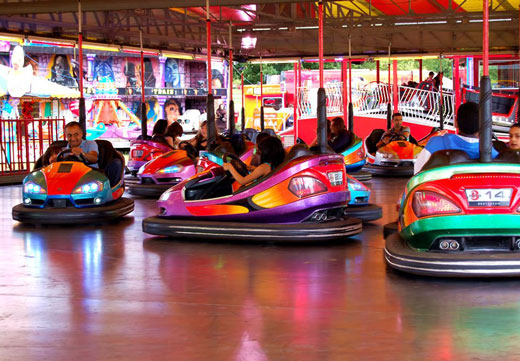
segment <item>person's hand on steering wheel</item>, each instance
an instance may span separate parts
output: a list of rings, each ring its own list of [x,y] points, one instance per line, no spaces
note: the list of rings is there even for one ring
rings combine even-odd
[[[73,161],[82,162],[86,164],[89,163],[81,153],[77,154],[73,153],[72,149],[67,148],[62,151],[57,155],[56,160],[57,162],[66,161]]]
[[[236,155],[229,153],[227,153],[223,155],[223,159],[226,163],[223,164],[223,166],[224,170],[229,171],[231,167],[232,168],[243,177],[244,177],[249,174],[248,166],[238,157]]]

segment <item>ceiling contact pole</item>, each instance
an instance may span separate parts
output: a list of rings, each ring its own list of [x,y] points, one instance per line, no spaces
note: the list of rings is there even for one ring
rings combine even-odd
[[[235,116],[234,112],[233,89],[233,59],[232,36],[232,25],[230,22],[229,29],[229,77],[228,92],[229,96],[228,109],[228,128],[231,135],[235,134]]]
[[[141,124],[142,138],[145,139],[147,138],[147,117],[145,97],[145,84],[144,59],[143,42],[142,29],[140,26],[139,30],[140,40],[140,63],[141,67],[140,71],[141,77]]]
[[[79,61],[79,85],[80,94],[79,105],[79,122],[81,127],[83,131],[84,137],[86,137],[86,113],[84,93],[83,84],[83,66],[82,33],[82,13],[81,2],[82,1],[78,0],[78,41],[79,53],[78,51]]]
[[[320,153],[328,153],[327,125],[326,104],[326,94],[324,89],[323,68],[324,65],[323,60],[323,1],[320,0],[318,4],[319,32],[319,82],[320,86],[317,95],[317,131],[318,145]]]
[[[241,128],[242,134],[244,134],[245,128],[245,107],[244,88],[244,74],[242,71],[241,76],[241,100],[242,104],[241,111]]]
[[[206,25],[207,47],[207,84],[208,88],[207,101],[207,131],[208,135],[207,148],[208,150],[212,146],[216,139],[216,126],[215,121],[214,100],[212,88],[212,80],[211,57],[211,28],[210,11],[209,0],[206,0]]]
[[[265,127],[264,109],[263,94],[263,74],[262,59],[262,55],[260,58],[260,103],[261,101],[260,108],[260,125],[261,131],[263,131]]]
[[[490,163],[492,159],[492,95],[491,84],[489,76],[489,7],[488,0],[483,0],[483,74],[481,78],[480,90],[479,111],[480,133],[479,131],[480,143],[480,161],[484,163]]]
[[[354,130],[354,124],[353,120],[354,114],[353,114],[352,93],[352,61],[351,56],[352,58],[351,51],[351,34],[349,34],[349,63],[348,61],[349,67],[349,89],[348,110],[348,129],[353,132]]]
[[[391,78],[390,73],[390,67],[391,47],[391,41],[388,46],[388,75],[387,92],[388,96],[387,111],[387,129],[391,128],[392,108],[391,102],[392,96],[391,98],[390,78]]]

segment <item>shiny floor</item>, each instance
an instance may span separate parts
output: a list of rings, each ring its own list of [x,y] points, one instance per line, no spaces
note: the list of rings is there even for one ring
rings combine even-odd
[[[374,179],[369,183],[373,189],[373,202],[383,205],[384,219],[365,226],[362,235],[332,244],[290,245],[187,242],[149,237],[141,231],[141,219],[156,212],[155,201],[135,198],[135,213],[118,222],[104,225],[50,226],[25,226],[11,220],[11,207],[20,202],[20,186],[0,186],[0,217],[2,236],[0,247],[0,361],[21,360],[189,360],[239,361],[297,360],[520,360],[520,281],[515,279],[481,280],[430,279],[403,275],[387,269],[383,260],[382,225],[396,218],[395,202],[405,183],[404,179]]]

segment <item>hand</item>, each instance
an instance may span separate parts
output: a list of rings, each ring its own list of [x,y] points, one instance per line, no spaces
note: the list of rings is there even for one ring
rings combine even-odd
[[[223,169],[227,171],[231,169],[229,168],[232,168],[232,165],[229,163],[224,163],[223,165]]]
[[[80,147],[75,147],[71,148],[71,150],[72,154],[80,156],[78,155],[80,155],[84,152],[83,151]]]

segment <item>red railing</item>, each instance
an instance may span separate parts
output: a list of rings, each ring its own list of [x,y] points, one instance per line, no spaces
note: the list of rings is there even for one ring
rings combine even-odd
[[[0,119],[0,177],[28,174],[32,168],[33,164],[43,153],[48,146],[54,141],[64,139],[63,131],[65,124],[65,119],[34,119],[30,120],[22,119]]]

